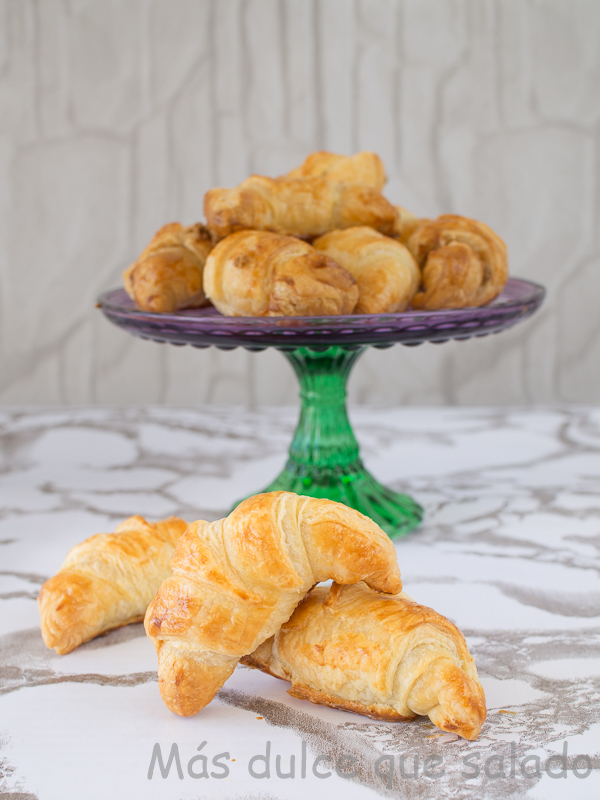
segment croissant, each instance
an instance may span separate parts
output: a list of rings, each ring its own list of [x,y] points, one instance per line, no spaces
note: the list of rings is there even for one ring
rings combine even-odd
[[[443,308],[459,308],[467,306],[481,306],[491,301],[501,292],[508,278],[508,270],[506,246],[502,239],[483,223],[456,215],[444,215],[435,220],[419,220],[406,242],[422,271],[422,289],[413,297],[412,308],[431,310]]]
[[[184,520],[172,517],[153,524],[138,515],[123,521],[112,534],[103,533],[92,536],[71,550],[58,573],[43,584],[38,600],[43,642],[61,655],[68,653],[83,643],[111,629],[142,620],[149,603],[163,581],[171,573],[168,564],[176,543],[188,526]]]
[[[403,244],[368,227],[355,227],[342,230],[332,231],[317,239],[313,243],[314,248],[332,258],[351,273],[358,285],[359,297],[354,312],[358,314],[374,314],[403,311],[407,308],[419,286],[420,278],[420,271],[411,253]]]
[[[379,156],[369,151],[364,151],[351,156],[343,156],[324,151],[318,151],[308,156],[300,166],[287,173],[286,178],[296,178],[319,177],[334,181],[345,183],[355,183],[370,187],[381,192],[386,182],[385,169]]]
[[[389,539],[375,523],[358,512],[336,502],[299,496],[288,492],[273,492],[252,497],[244,501],[225,519],[210,523],[201,521],[192,524],[179,542],[171,560],[172,576],[163,583],[146,613],[145,627],[157,650],[160,693],[167,707],[181,716],[191,716],[208,704],[233,671],[241,656],[249,654],[274,633],[288,620],[297,604],[315,583],[333,578],[339,583],[365,582],[382,592],[398,592],[402,587],[394,549]]]
[[[172,312],[179,309],[200,307],[207,302],[202,285],[202,275],[206,258],[212,246],[210,234],[203,224],[199,223],[185,228],[179,223],[171,223],[160,229],[140,256],[123,274],[123,278],[126,291],[140,309],[155,312]]]
[[[295,697],[388,721],[403,721],[425,714],[441,729],[472,740],[477,738],[486,716],[485,696],[478,679],[477,671],[462,634],[449,620],[429,608],[419,605],[403,593],[393,596],[383,596],[362,583],[351,586],[316,587],[302,602],[291,617],[272,638],[260,645],[243,663],[292,682],[289,694]]]
[[[392,205],[375,189],[357,184],[340,183],[320,177],[297,178],[271,178],[253,175],[234,189],[214,188],[205,194],[204,209],[208,227],[216,241],[238,230],[254,229],[311,239],[330,230],[358,225],[367,225],[387,234],[393,231],[397,213]]]
[[[296,238],[260,231],[241,231],[227,237],[216,246],[207,259],[204,275],[205,292],[217,309],[227,316],[303,316],[349,314],[353,312],[360,292],[352,275],[327,256],[314,250],[309,244]]]

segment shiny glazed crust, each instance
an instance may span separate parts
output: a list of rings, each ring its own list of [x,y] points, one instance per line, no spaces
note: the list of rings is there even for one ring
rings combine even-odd
[[[71,550],[58,573],[43,584],[38,600],[42,637],[46,645],[62,655],[70,652],[81,644],[109,630],[143,619],[147,606],[164,579],[170,574],[169,561],[178,540],[188,526],[183,519],[172,517],[153,524],[136,515],[122,522],[113,533],[92,536]]]
[[[360,583],[352,586],[317,587],[302,602],[291,617],[273,637],[242,661],[292,683],[291,695],[374,718],[392,721],[408,720],[418,715],[428,715],[433,723],[442,729],[472,740],[477,738],[486,716],[485,698],[474,663],[461,633],[450,621],[431,609],[416,603],[404,593],[394,596],[385,596]]]
[[[369,151],[364,151],[351,156],[343,156],[324,151],[318,151],[309,155],[301,165],[287,173],[286,178],[295,178],[318,177],[339,182],[360,184],[374,189],[381,192],[386,182],[385,170],[382,162],[378,155]]]
[[[204,273],[205,292],[217,309],[227,316],[304,316],[350,314],[354,310],[359,292],[356,282],[350,273],[330,258],[314,249],[311,245],[296,238],[260,231],[239,231],[220,241],[208,257]]]
[[[359,293],[359,297],[354,312],[360,314],[394,313],[404,311],[409,305],[419,286],[420,272],[414,258],[408,249],[398,241],[383,235],[369,227],[355,227],[342,230],[332,231],[317,239],[313,243],[314,248],[330,257],[351,273],[357,282]]]
[[[430,310],[484,305],[500,294],[508,278],[508,270],[506,246],[502,239],[483,223],[457,215],[444,215],[435,220],[419,220],[405,242],[422,270],[421,289],[413,298],[412,308]]]
[[[250,229],[267,231],[309,239],[323,234],[330,230],[358,225],[367,225],[385,233],[392,233],[396,220],[396,210],[376,189],[358,184],[340,183],[319,177],[297,178],[271,178],[253,175],[234,189],[215,188],[205,193],[204,210],[208,227],[214,239],[219,240],[237,231]]]
[[[402,588],[395,551],[389,539],[375,523],[355,510],[335,502],[304,497],[286,492],[274,492],[255,496],[241,503],[227,518],[211,523],[200,521],[192,524],[179,542],[171,561],[173,575],[165,580],[146,612],[145,627],[157,650],[159,666],[159,687],[165,704],[178,715],[189,716],[195,714],[211,700],[234,669],[241,656],[251,653],[289,619],[296,606],[314,584],[332,578],[339,583],[354,583],[362,580],[383,592],[397,592]]]
[[[180,309],[200,307],[206,303],[202,282],[203,269],[207,257],[212,247],[212,240],[206,227],[199,223],[185,228],[179,223],[171,223],[160,229],[140,256],[123,274],[123,278],[126,291],[140,309],[155,312],[172,312]]]

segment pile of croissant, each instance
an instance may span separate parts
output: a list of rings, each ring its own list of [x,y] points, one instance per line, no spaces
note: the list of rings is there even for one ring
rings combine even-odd
[[[140,256],[124,273],[124,287],[139,309],[155,312],[171,312],[212,303],[224,316],[300,316],[395,313],[409,308],[428,310],[486,305],[501,292],[509,276],[505,242],[486,225],[470,218],[449,214],[433,219],[418,219],[403,208],[391,204],[381,193],[386,180],[384,166],[377,154],[367,151],[348,157],[325,152],[312,153],[301,166],[278,178],[253,175],[233,189],[215,188],[207,192],[204,199],[205,222],[185,227],[175,222],[160,229]]]
[[[93,536],[71,550],[59,572],[43,585],[39,599],[42,637],[46,645],[62,655],[104,632],[145,618],[145,630],[157,649],[160,694],[169,709],[182,716],[194,715],[211,701],[239,662],[291,682],[290,695],[381,720],[402,721],[426,714],[440,729],[476,740],[486,716],[485,697],[463,635],[449,620],[429,608],[419,605],[404,593],[394,547],[379,526],[359,512],[335,502],[275,491],[246,499],[225,520],[188,522],[174,517],[152,524],[137,515],[120,524],[114,533]],[[332,586],[317,586],[332,579]]]

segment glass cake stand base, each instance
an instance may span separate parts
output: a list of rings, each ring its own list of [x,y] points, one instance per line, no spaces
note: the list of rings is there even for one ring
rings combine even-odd
[[[412,498],[383,486],[365,469],[359,454],[359,446],[349,421],[346,405],[346,383],[352,368],[365,347],[333,346],[319,353],[305,347],[290,351],[283,351],[295,370],[300,384],[301,412],[285,468],[263,491],[285,490],[312,497],[331,499],[352,507],[374,520],[392,538],[401,537],[418,525],[422,518],[423,510]]]
[[[253,352],[274,346],[287,357],[298,376],[301,392],[301,413],[285,469],[265,490],[287,490],[306,495],[340,501],[372,517],[393,539],[405,535],[421,521],[423,510],[413,499],[383,486],[364,468],[346,410],[346,383],[354,363],[367,346],[388,347],[397,343],[413,346],[429,341],[440,343],[453,339],[464,340],[500,332],[529,318],[541,305],[546,291],[540,285],[514,277],[509,279],[501,295],[486,306],[370,315],[354,315],[330,317],[225,317],[211,307],[161,314],[139,310],[123,289],[110,290],[99,297],[98,305],[109,320],[131,334],[155,341],[202,348],[214,346],[224,351],[241,346]]]

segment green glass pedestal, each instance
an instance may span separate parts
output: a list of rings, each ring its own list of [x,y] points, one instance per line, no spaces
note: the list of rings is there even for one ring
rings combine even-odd
[[[299,422],[290,448],[288,461],[283,471],[264,491],[284,490],[310,496],[338,501],[358,510],[374,520],[392,539],[401,537],[418,525],[422,518],[423,510],[412,498],[382,486],[365,468],[360,457],[359,446],[349,421],[346,406],[346,386],[348,377],[354,364],[365,348],[350,349],[340,346],[334,346],[320,353],[306,347],[284,352],[296,372],[300,385],[301,409]]]
[[[211,306],[168,314],[141,311],[122,289],[110,290],[99,297],[98,306],[110,321],[134,335],[159,342],[200,347],[218,346],[222,351],[242,347],[255,351],[271,347],[281,349],[295,343],[295,350],[284,350],[298,376],[301,387],[302,409],[286,467],[268,488],[290,490],[309,495],[334,499],[360,510],[378,522],[392,538],[404,535],[418,524],[422,517],[422,508],[410,498],[381,486],[365,469],[360,459],[358,445],[348,420],[345,403],[347,378],[355,361],[366,345],[385,347],[397,343],[415,345],[427,341],[443,342],[453,339],[461,340],[497,333],[528,318],[540,307],[546,290],[540,285],[514,277],[509,279],[501,295],[486,306],[383,314],[312,317],[226,317]]]

